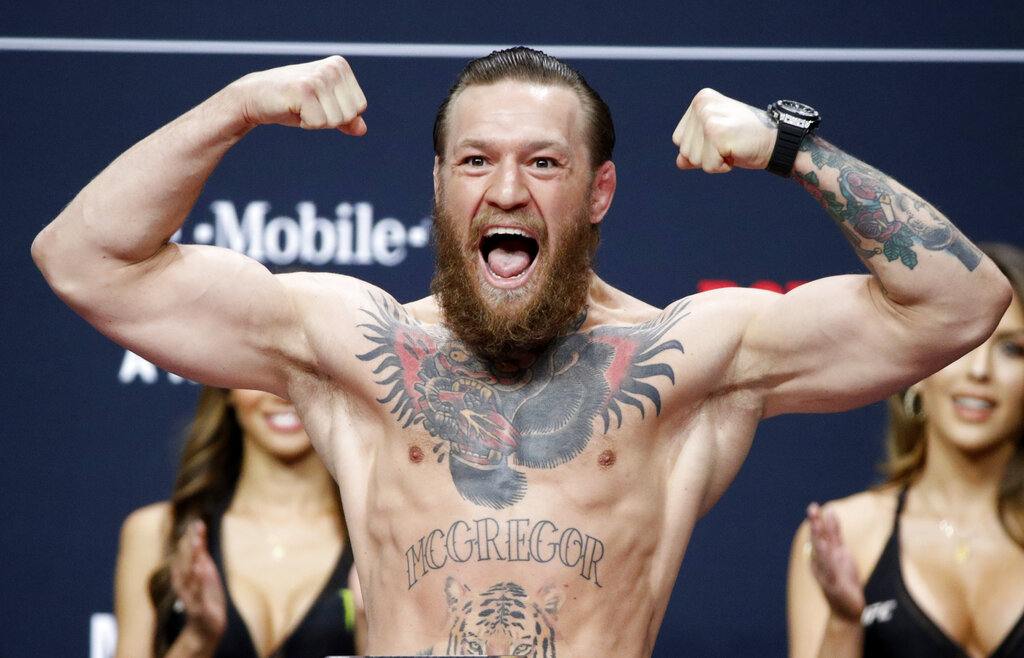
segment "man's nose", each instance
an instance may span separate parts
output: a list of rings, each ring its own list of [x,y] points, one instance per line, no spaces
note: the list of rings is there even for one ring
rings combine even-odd
[[[522,207],[528,204],[530,199],[529,191],[523,178],[523,173],[517,163],[503,160],[496,168],[492,175],[492,181],[488,188],[485,200],[489,203],[504,210],[510,210]]]

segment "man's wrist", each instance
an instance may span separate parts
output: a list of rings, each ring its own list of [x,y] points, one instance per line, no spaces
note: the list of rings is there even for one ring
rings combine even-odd
[[[815,131],[821,120],[819,113],[811,107],[795,101],[779,100],[769,105],[766,111],[770,120],[774,123],[777,129],[776,141],[768,163],[765,169],[771,173],[787,178],[791,176],[803,140]]]
[[[246,94],[240,81],[235,81],[219,91],[194,109],[200,113],[200,120],[222,139],[226,140],[232,144],[236,143],[250,131],[258,125],[246,114]]]

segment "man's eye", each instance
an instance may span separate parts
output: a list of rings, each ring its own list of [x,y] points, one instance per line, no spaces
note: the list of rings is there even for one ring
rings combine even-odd
[[[479,167],[484,165],[486,160],[481,156],[469,156],[463,160],[464,163],[474,167]]]
[[[553,159],[545,158],[539,158],[535,160],[535,167],[544,169],[556,167],[557,163]]]

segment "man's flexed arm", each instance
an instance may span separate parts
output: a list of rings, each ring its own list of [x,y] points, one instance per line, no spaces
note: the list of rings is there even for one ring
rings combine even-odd
[[[833,277],[811,282],[783,296],[769,297],[752,313],[729,385],[760,386],[764,392],[764,416],[796,411],[809,412],[841,410],[874,401],[937,370],[983,341],[995,326],[1010,300],[1010,286],[998,269],[937,210],[900,183],[813,135],[804,139],[792,175],[825,207],[874,276]],[[728,98],[710,89],[696,95],[672,136],[679,149],[677,164],[682,169],[699,168],[714,174],[736,168],[764,169],[771,156],[777,131],[766,112]]]
[[[250,74],[238,80],[126,151],[85,187],[54,221],[39,234],[31,247],[35,261],[56,293],[103,333],[172,371],[213,384],[282,390],[284,360],[308,358],[299,342],[282,340],[298,334],[294,306],[286,288],[260,264],[234,252],[215,247],[174,244],[168,241],[186,218],[208,177],[228,150],[257,124],[273,123],[312,129],[337,129],[352,135],[365,134],[365,98],[348,64],[338,56],[319,61]]]

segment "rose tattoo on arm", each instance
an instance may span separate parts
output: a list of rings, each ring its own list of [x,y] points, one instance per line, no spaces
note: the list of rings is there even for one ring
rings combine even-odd
[[[839,224],[861,257],[867,259],[882,254],[889,262],[898,260],[910,270],[918,264],[917,246],[933,251],[946,251],[956,257],[968,270],[973,271],[981,261],[982,255],[952,224],[921,199],[910,194],[895,191],[890,184],[891,179],[881,172],[839,151],[832,145],[816,136],[812,136],[801,145],[801,150],[809,152],[815,165],[823,169],[827,167],[838,169],[840,199],[832,190],[823,190],[816,172],[796,174],[795,178],[808,190]]]

